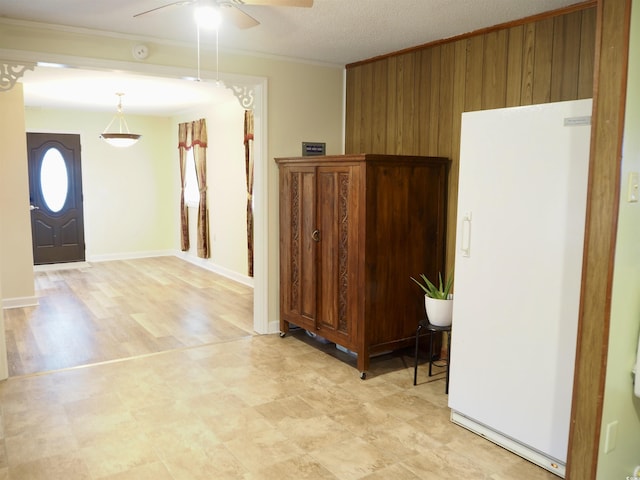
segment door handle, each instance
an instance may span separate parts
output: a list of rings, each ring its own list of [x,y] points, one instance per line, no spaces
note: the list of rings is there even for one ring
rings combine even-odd
[[[30,209],[31,211],[35,210],[39,210],[39,207],[34,205],[30,205]]]
[[[463,257],[470,257],[471,235],[472,215],[470,211],[464,215],[462,223],[462,236],[461,249]]]
[[[318,229],[314,230],[312,234],[312,238],[315,242],[319,242],[320,240],[320,233]]]

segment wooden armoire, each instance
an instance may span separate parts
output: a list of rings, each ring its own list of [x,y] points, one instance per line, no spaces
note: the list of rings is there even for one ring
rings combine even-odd
[[[450,162],[447,158],[369,154],[347,155],[277,158],[280,177],[280,326],[283,337],[288,332],[290,324],[306,329],[357,354],[357,368],[364,379],[372,355],[395,350],[408,345],[414,339],[418,321],[425,317],[423,293],[410,278],[423,273],[434,279],[445,267],[447,179]]]

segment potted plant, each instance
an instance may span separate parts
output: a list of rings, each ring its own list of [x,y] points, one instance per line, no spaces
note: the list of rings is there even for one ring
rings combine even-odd
[[[453,275],[449,275],[449,278],[443,284],[442,276],[439,272],[437,286],[427,278],[425,274],[420,274],[421,281],[417,280],[413,277],[410,278],[425,292],[425,308],[428,320],[432,325],[441,326],[449,326],[452,322],[452,311],[453,303],[451,289],[453,282]]]

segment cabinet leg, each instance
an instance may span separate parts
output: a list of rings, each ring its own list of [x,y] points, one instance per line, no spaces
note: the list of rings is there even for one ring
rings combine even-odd
[[[365,372],[369,369],[370,360],[368,351],[368,347],[357,352],[357,357],[356,366],[361,374]]]
[[[289,328],[290,326],[289,322],[282,320],[280,320],[280,334],[279,334],[281,338],[284,338],[287,334],[289,332]]]
[[[367,371],[369,368],[369,358],[368,354],[358,352],[357,361],[357,368],[360,373],[360,379],[365,380],[367,375]]]

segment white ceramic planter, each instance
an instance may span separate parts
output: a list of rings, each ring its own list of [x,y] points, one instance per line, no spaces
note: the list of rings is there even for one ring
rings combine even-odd
[[[449,326],[452,322],[452,315],[453,299],[434,299],[425,295],[425,309],[429,321],[432,325],[441,326]]]

